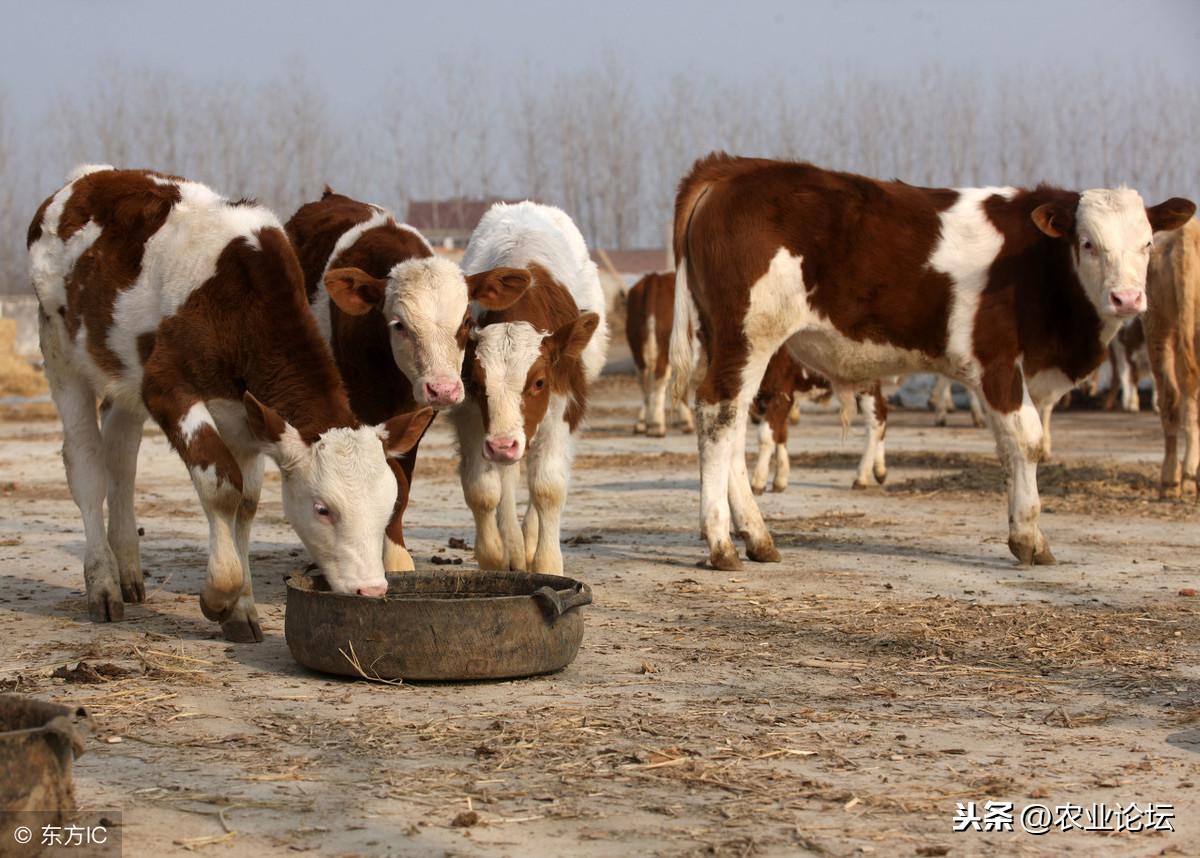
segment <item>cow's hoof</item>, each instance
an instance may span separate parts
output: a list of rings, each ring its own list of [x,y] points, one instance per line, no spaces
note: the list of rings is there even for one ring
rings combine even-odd
[[[122,597],[125,603],[141,603],[145,601],[146,596],[144,582],[141,572],[139,570],[127,577],[123,576],[121,584]]]
[[[257,616],[242,616],[231,618],[221,623],[223,637],[228,641],[235,643],[258,643],[263,641],[263,634]]]
[[[856,477],[853,481],[851,485],[852,490],[863,490],[868,488],[868,484],[862,481]]]
[[[120,594],[113,588],[99,588],[96,592],[88,594],[88,610],[90,621],[98,623],[123,621],[124,603]]]
[[[760,495],[764,494],[765,490],[765,485],[752,485],[751,487],[753,495]]]
[[[665,425],[653,425],[646,428],[646,435],[649,437],[661,438],[666,436],[666,429]]]
[[[636,434],[644,434],[646,431],[646,425],[643,423],[639,423],[634,426],[633,433]]]
[[[725,543],[710,550],[709,563],[715,570],[736,572],[742,570],[742,563],[732,543]]]
[[[943,417],[935,420],[935,427],[947,427],[947,419]]]
[[[1167,500],[1180,499],[1182,496],[1182,486],[1178,483],[1165,483],[1160,486],[1159,497],[1162,500]]]
[[[1034,554],[1033,560],[1035,565],[1048,565],[1046,566],[1056,565],[1057,561],[1049,549],[1048,545],[1044,545],[1042,549]]]
[[[1037,547],[1036,542],[1030,542],[1010,537],[1009,542],[1010,551],[1022,566],[1045,565],[1055,565],[1056,561],[1045,539],[1041,539],[1041,548]]]
[[[680,432],[683,434],[693,434],[695,430],[694,429],[694,425],[690,424],[685,424],[680,427]]]
[[[786,491],[788,484],[786,483],[776,483],[772,485],[772,490],[776,493],[782,493]]]
[[[886,468],[881,469],[873,469],[873,476],[877,484],[882,485],[886,482],[888,472]]]
[[[766,544],[758,546],[748,545],[746,550],[747,556],[751,561],[762,563],[776,563],[781,561],[781,556],[779,552],[771,542],[767,542]]]

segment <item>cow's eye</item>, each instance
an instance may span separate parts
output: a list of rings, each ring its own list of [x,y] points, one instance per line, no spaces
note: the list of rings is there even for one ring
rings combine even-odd
[[[540,391],[544,388],[545,384],[545,378],[539,378],[533,383],[532,388],[535,391]]]
[[[390,329],[394,332],[402,335],[406,330],[403,322],[398,319],[391,319],[388,324]]]
[[[330,508],[322,502],[318,501],[313,504],[314,515],[319,519],[331,523],[333,522],[334,516]]]
[[[1094,245],[1090,240],[1086,238],[1082,240],[1081,245],[1082,249],[1089,251],[1094,250]]]

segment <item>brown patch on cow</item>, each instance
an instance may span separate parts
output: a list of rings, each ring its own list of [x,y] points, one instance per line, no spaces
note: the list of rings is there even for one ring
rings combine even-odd
[[[749,351],[741,323],[747,313],[751,288],[765,273],[779,248],[800,258],[808,302],[848,338],[917,351],[936,359],[945,351],[952,285],[950,278],[926,264],[940,236],[940,216],[959,196],[952,190],[919,188],[898,182],[881,182],[847,173],[824,170],[805,163],[736,158],[718,152],[698,161],[681,183],[677,197],[675,224],[676,259],[686,260],[690,288],[695,299],[703,339],[710,359],[709,369],[697,392],[702,402],[715,402],[736,397]],[[730,223],[754,224],[754,229],[730,230]]]
[[[154,332],[148,332],[139,335],[136,340],[137,350],[139,357],[139,362],[144,366],[154,349],[156,342],[156,336]]]
[[[1009,200],[997,195],[983,202],[983,211],[1004,237],[1002,247],[988,273],[988,282],[980,297],[973,333],[973,350],[983,369],[982,388],[990,406],[1006,414],[1019,408],[1023,399],[1022,368],[1028,377],[1047,369],[1059,369],[1074,381],[1091,373],[1103,361],[1107,348],[1100,341],[1101,319],[1078,279],[1071,256],[1076,240],[1073,214],[1078,205],[1079,194],[1045,186],[1029,191],[1021,191]],[[1034,216],[1051,220],[1056,238]]]
[[[46,210],[53,200],[53,196],[47,197],[39,206],[27,230],[27,240],[26,245],[27,249],[33,245],[42,236],[43,230],[43,223]]]
[[[118,294],[133,285],[139,276],[146,242],[161,227],[180,198],[178,186],[155,182],[150,172],[138,170],[102,170],[82,177],[73,184],[59,220],[56,235],[64,242],[91,222],[101,228],[98,238],[79,258],[65,278],[66,310],[63,317],[70,335],[74,339],[81,326],[86,326],[86,344],[90,357],[106,374],[119,375],[125,368],[121,360],[107,345]]]
[[[626,335],[636,366],[640,372],[646,369],[644,350],[650,333],[647,328],[648,319],[654,318],[654,335],[657,347],[656,363],[653,368],[655,377],[661,379],[666,373],[669,357],[669,344],[674,315],[675,271],[647,273],[628,292]]]
[[[332,192],[328,187],[321,200],[303,205],[286,224],[286,230],[296,248],[303,272],[305,292],[311,304],[321,287],[325,268],[357,268],[374,277],[385,281],[394,265],[409,259],[430,257],[430,251],[419,236],[394,224],[385,224],[365,231],[352,246],[339,253],[336,259],[330,258],[338,241],[345,232],[379,213],[375,207]],[[396,366],[391,347],[391,336],[382,312],[376,308],[361,315],[349,315],[330,303],[331,338],[330,343],[339,372],[344,380],[354,413],[366,423],[380,423],[397,414],[412,411],[416,406],[411,381]]]

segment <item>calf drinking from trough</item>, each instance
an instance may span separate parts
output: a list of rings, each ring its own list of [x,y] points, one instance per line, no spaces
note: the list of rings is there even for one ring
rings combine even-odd
[[[713,567],[740,568],[729,525],[744,537],[751,560],[776,561],[780,558],[751,492],[744,459],[747,408],[772,354],[785,343],[794,357],[842,387],[900,373],[932,370],[962,382],[981,393],[1006,471],[1010,551],[1024,564],[1055,562],[1040,526],[1036,467],[1043,443],[1039,413],[1097,366],[1121,324],[1144,309],[1147,265],[1153,231],[1179,228],[1194,214],[1194,203],[1175,198],[1148,209],[1134,190],[1091,190],[1079,193],[1050,188],[928,189],[821,169],[808,164],[713,155],[700,160],[682,181],[676,201],[674,246],[679,282],[670,355],[678,391],[684,389],[692,359],[687,327],[694,307],[709,356],[709,367],[697,390],[696,411],[701,473],[701,522]]]
[[[146,416],[153,417],[188,468],[210,526],[209,560],[200,607],[234,641],[262,640],[249,570],[249,536],[262,484],[264,454],[281,468],[284,512],[335,591],[380,597],[387,590],[382,563],[383,531],[397,499],[387,457],[405,453],[428,421],[428,413],[365,426],[354,417],[336,368],[305,301],[300,267],[279,221],[269,210],[250,202],[229,202],[203,185],[151,171],[82,167],[38,209],[27,234],[31,275],[40,306],[41,344],[52,394],[62,420],[67,481],[83,516],[86,544],[84,568],[90,617],[98,622],[122,619],[124,602],[145,599],[133,502],[137,455]],[[97,398],[105,400],[102,425],[97,424]]]

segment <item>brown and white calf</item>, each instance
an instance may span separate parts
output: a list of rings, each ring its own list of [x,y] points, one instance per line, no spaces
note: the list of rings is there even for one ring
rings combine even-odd
[[[560,525],[573,455],[572,434],[585,414],[588,388],[603,368],[608,340],[603,290],[581,234],[568,216],[559,209],[525,201],[516,205],[496,204],[485,214],[470,239],[462,264],[469,276],[492,275],[523,287],[519,295],[483,289],[476,299],[481,311],[471,338],[464,375],[472,404],[451,412],[459,436],[461,484],[476,521],[475,556],[481,568],[561,573]],[[520,459],[526,458],[530,501],[522,534],[516,504]]]
[[[751,480],[753,494],[763,494],[774,464],[773,492],[783,492],[788,485],[790,462],[787,445],[791,415],[802,397],[820,401],[832,395],[832,385],[829,380],[809,370],[794,360],[785,348],[780,348],[770,359],[757,393],[750,406],[752,417],[759,419],[759,444],[757,461]],[[856,489],[868,488],[872,479],[881,485],[887,477],[884,444],[886,432],[887,408],[880,383],[877,379],[867,390],[858,392],[855,397],[866,424],[866,443],[852,486]]]
[[[711,363],[697,390],[697,434],[700,452],[702,525],[714,567],[734,570],[741,565],[730,537],[730,516],[753,561],[780,559],[750,489],[744,461],[746,411],[772,354],[784,343],[799,361],[833,380],[835,389],[889,375],[921,371],[939,372],[978,390],[985,403],[1007,476],[1010,550],[1023,563],[1053,563],[1049,544],[1040,530],[1036,467],[1041,448],[1040,410],[1097,367],[1121,323],[1144,309],[1146,269],[1153,231],[1180,227],[1196,210],[1191,202],[1175,198],[1148,210],[1135,190],[1092,190],[1078,193],[1051,188],[928,189],[821,169],[810,164],[711,155],[699,161],[683,180],[677,197],[674,246],[679,280],[671,353],[678,391],[687,381],[691,342],[684,334],[694,305]]]
[[[1161,475],[1160,492],[1163,497],[1180,497],[1182,490],[1181,480],[1196,483],[1200,461],[1200,368],[1200,356],[1196,352],[1200,337],[1200,222],[1191,219],[1183,228],[1175,232],[1156,236],[1147,279],[1147,313],[1142,317],[1158,399],[1159,415],[1163,427],[1165,446]],[[1184,449],[1181,466],[1178,439],[1181,425],[1184,433]]]
[[[280,222],[270,211],[253,203],[228,201],[201,184],[148,171],[81,167],[37,211],[28,232],[30,271],[40,306],[41,344],[51,391],[63,423],[65,464],[71,493],[82,513],[86,540],[84,567],[90,617],[97,622],[122,619],[124,602],[145,599],[133,502],[137,455],[146,416],[153,417],[188,468],[209,523],[209,558],[200,607],[232,641],[262,640],[249,571],[249,535],[262,484],[264,456],[273,458],[281,470],[284,512],[335,591],[377,596],[387,590],[382,560],[384,530],[398,491],[387,458],[404,453],[432,417],[429,411],[375,425],[361,425],[352,412],[336,368],[305,301],[300,268]],[[102,425],[97,424],[97,398],[105,401]]]
[[[668,357],[669,344],[674,313],[675,272],[652,272],[645,275],[632,286],[627,295],[626,334],[644,396],[634,431],[653,437],[665,437],[667,428],[667,394],[671,372]],[[677,403],[682,430],[686,433],[694,430],[694,422],[690,407],[682,397]]]
[[[471,320],[468,312],[469,286],[458,265],[435,256],[423,236],[382,207],[355,200],[327,189],[320,200],[304,204],[285,225],[303,269],[305,289],[321,332],[330,345],[355,414],[364,422],[375,423],[428,406],[444,410],[463,402],[462,365]],[[391,462],[400,486],[396,508],[387,528],[385,566],[388,571],[408,571],[414,568],[403,538],[403,520],[417,454],[416,445],[406,457]]]

